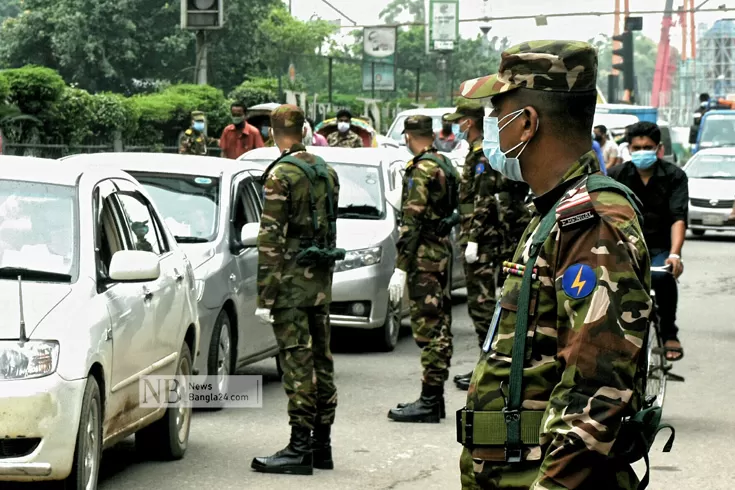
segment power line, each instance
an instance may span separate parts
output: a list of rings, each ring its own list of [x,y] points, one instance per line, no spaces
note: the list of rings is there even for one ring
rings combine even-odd
[[[325,0],[321,0],[322,2],[331,8],[354,25],[353,27],[358,27],[356,22],[345,14],[330,3],[329,1]]]
[[[459,22],[482,22],[486,23],[495,21],[514,20],[531,20],[539,18],[566,17],[596,17],[616,15],[619,12],[597,11],[591,11],[589,12],[574,12],[551,14],[525,15],[519,16],[490,17],[486,17],[466,19],[459,19]],[[714,12],[726,12],[735,11],[735,8],[728,7],[722,8],[698,9],[689,9],[676,11],[682,13],[688,13],[695,12],[699,13]],[[648,10],[646,11],[631,11],[628,15],[640,15],[663,14],[668,13],[663,10]],[[420,22],[410,22],[406,23],[390,24],[389,27],[420,26],[426,26],[426,23]],[[343,26],[342,29],[351,29],[369,27],[374,27],[374,25],[355,25],[353,26]],[[321,0],[326,3],[326,0]]]

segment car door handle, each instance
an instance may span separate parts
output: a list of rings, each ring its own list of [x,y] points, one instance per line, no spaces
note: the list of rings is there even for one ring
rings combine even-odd
[[[151,301],[154,295],[154,293],[147,288],[144,287],[143,290],[144,294],[144,298],[146,302]]]
[[[237,278],[235,274],[232,274],[229,276],[229,280],[232,282],[236,282]]]
[[[179,273],[177,269],[174,269],[175,276],[174,276],[177,283],[181,283],[183,281],[184,277],[181,273]]]

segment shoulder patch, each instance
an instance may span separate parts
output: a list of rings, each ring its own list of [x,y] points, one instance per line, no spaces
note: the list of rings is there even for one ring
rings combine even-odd
[[[478,175],[482,174],[485,170],[485,166],[484,163],[478,163],[475,168],[475,174]]]
[[[187,129],[185,132],[186,135],[192,135],[193,133],[193,131],[191,129]]]
[[[585,180],[568,190],[559,204],[556,209],[556,217],[561,229],[572,228],[595,219],[598,217],[586,186],[586,178]]]
[[[578,263],[569,267],[562,276],[562,289],[567,296],[572,299],[582,299],[590,295],[595,289],[597,285],[597,279],[595,271],[588,265]]]

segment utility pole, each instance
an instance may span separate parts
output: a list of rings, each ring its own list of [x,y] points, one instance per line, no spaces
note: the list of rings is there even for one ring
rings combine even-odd
[[[197,54],[196,75],[196,84],[205,85],[208,83],[207,73],[208,75],[208,51],[206,31],[201,30],[196,32],[196,50]]]
[[[181,28],[188,30],[195,31],[196,45],[196,57],[194,71],[194,83],[204,85],[208,84],[208,40],[207,31],[212,30],[221,30],[224,24],[224,13],[223,0],[197,0],[193,1],[185,0],[181,0]]]

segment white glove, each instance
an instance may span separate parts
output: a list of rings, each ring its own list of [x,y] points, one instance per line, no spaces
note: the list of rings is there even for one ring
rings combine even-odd
[[[266,308],[257,308],[255,312],[255,316],[260,319],[261,322],[267,324],[272,324],[274,321],[273,317],[271,314],[271,310]]]
[[[400,304],[403,298],[407,274],[403,271],[399,269],[395,269],[390,281],[389,287],[390,299],[393,304]]]
[[[469,242],[466,249],[465,254],[466,263],[471,264],[475,263],[478,259],[478,244],[473,242]]]

